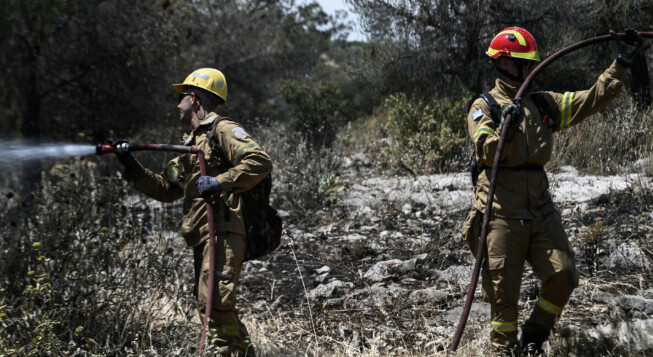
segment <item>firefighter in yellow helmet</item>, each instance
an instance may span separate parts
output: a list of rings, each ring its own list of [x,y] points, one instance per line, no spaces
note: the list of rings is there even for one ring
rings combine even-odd
[[[474,143],[478,177],[473,192],[473,207],[463,225],[463,236],[475,256],[490,183],[490,176],[503,119],[509,112],[512,118],[502,157],[490,219],[482,278],[483,297],[491,306],[490,334],[493,352],[497,355],[542,355],[542,345],[547,339],[579,279],[575,264],[575,257],[548,189],[548,180],[543,167],[551,158],[553,133],[573,126],[607,106],[619,93],[623,85],[621,81],[642,41],[639,33],[628,29],[626,38],[615,37],[619,46],[617,58],[590,89],[560,93],[552,92],[538,92],[523,96],[520,106],[512,101],[521,84],[540,60],[535,40],[530,33],[520,27],[508,27],[495,36],[486,52],[496,69],[498,77],[492,90],[473,102],[467,117],[469,134]],[[518,305],[522,274],[526,260],[542,282],[538,298],[530,316],[523,324],[518,338]]]
[[[235,306],[237,289],[246,247],[245,234],[240,193],[249,189],[265,178],[271,172],[272,166],[270,158],[250,135],[237,123],[215,113],[214,108],[227,102],[227,85],[225,77],[218,69],[202,68],[194,71],[181,83],[173,85],[174,90],[179,93],[178,105],[180,120],[192,127],[192,131],[184,136],[184,145],[200,148],[204,152],[207,165],[207,176],[201,176],[198,159],[195,154],[182,154],[169,161],[161,173],[157,174],[143,167],[136,159],[132,152],[118,154],[118,158],[126,168],[124,178],[134,182],[134,187],[154,199],[167,202],[183,198],[183,210],[182,235],[193,250],[195,278],[195,291],[198,311],[203,324],[207,298],[209,274],[214,273],[213,303],[209,328],[207,352],[216,349],[221,356],[246,356],[251,357],[255,355],[247,330],[240,320]],[[213,202],[216,237],[215,272],[209,272],[209,231],[204,197],[210,197]]]

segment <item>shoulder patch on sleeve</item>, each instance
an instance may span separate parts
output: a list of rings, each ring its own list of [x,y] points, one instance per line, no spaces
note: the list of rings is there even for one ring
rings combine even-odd
[[[477,109],[472,115],[473,120],[476,121],[480,119],[483,115],[483,113],[481,109]]]
[[[242,128],[241,127],[237,127],[232,129],[232,132],[237,139],[242,140],[246,139],[248,136],[247,132]]]

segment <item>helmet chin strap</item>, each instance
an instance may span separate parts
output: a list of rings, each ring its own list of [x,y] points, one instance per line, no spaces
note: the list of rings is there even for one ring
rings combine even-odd
[[[205,119],[206,115],[206,110],[204,110],[204,108],[200,106],[201,111],[202,109],[202,114],[203,114],[201,118],[199,116],[198,114],[198,119],[201,121]],[[199,108],[198,111],[195,113],[199,114]]]
[[[207,113],[203,106],[201,105],[201,101],[199,98],[195,97],[196,98],[198,102],[198,106],[197,109],[193,108],[195,114],[200,122],[205,119]],[[202,114],[202,117],[199,116],[201,110]]]

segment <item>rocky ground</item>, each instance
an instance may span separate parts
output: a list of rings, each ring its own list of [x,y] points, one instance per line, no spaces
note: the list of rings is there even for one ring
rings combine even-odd
[[[412,177],[377,176],[365,156],[360,155],[346,160],[347,173],[340,178],[347,187],[335,204],[314,216],[315,226],[287,216],[282,246],[268,258],[246,263],[239,304],[262,356],[335,356],[421,356],[444,355],[458,323],[471,276],[473,259],[462,239],[460,228],[471,204],[471,184],[467,173]],[[553,192],[577,258],[581,281],[562,317],[548,347],[550,355],[599,356],[653,355],[653,281],[651,277],[653,252],[653,186],[651,178],[637,175],[602,177],[580,175],[572,168],[563,168],[549,175]],[[479,286],[458,355],[486,355],[489,347],[489,306],[481,302]],[[524,274],[521,300],[522,322],[538,296],[538,282],[528,268]]]

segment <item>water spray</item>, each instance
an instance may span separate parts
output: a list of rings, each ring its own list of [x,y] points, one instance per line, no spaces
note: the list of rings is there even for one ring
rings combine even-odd
[[[204,153],[200,148],[179,145],[159,144],[130,144],[126,142],[122,142],[115,144],[99,144],[95,145],[75,144],[58,144],[54,143],[44,144],[12,144],[0,142],[0,166],[45,159],[62,159],[77,156],[113,154],[118,154],[136,151],[161,151],[194,154],[198,156],[201,176],[205,176],[207,172]],[[209,274],[208,289],[204,323],[202,329],[200,340],[199,355],[203,356],[213,302],[214,274]],[[210,250],[209,271],[215,272],[215,238],[214,215],[211,203],[206,199],[207,218],[209,227],[209,244]]]
[[[0,166],[11,165],[45,159],[62,159],[72,157],[89,155],[97,152],[95,147],[91,145],[80,144],[44,143],[37,144],[28,142],[26,143],[0,142]]]
[[[511,115],[507,114],[500,135],[492,168],[490,184],[482,223],[482,227],[479,239],[475,263],[472,275],[472,279],[467,294],[461,317],[456,331],[451,344],[447,352],[447,357],[451,352],[456,351],[464,330],[470,311],[475,290],[477,285],[485,249],[485,244],[489,228],[489,224],[500,163],[506,136],[510,125]],[[526,90],[536,75],[551,63],[564,55],[584,47],[601,42],[613,40],[613,35],[608,34],[584,40],[564,48],[554,53],[538,65],[533,70],[521,85],[513,101],[520,101]],[[653,32],[640,32],[642,38],[653,39]],[[617,36],[621,37],[625,37],[626,33],[618,33]]]

